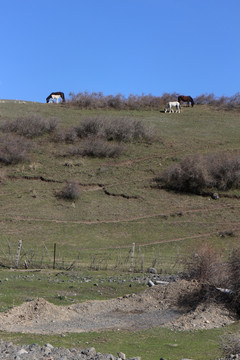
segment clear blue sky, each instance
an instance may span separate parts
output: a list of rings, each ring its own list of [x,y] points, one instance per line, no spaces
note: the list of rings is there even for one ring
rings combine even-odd
[[[101,92],[105,95],[114,95],[120,93],[125,96],[148,94],[159,96],[166,92],[175,92],[193,96],[212,93],[218,96],[230,96],[240,91],[240,0],[234,0],[55,0],[9,0],[1,2],[0,25],[1,32],[0,83],[0,99],[17,99],[44,102],[51,91],[63,91],[66,97],[72,92]]]

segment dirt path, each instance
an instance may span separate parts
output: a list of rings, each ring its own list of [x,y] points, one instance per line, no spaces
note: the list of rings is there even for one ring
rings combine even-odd
[[[215,304],[210,306],[202,305],[198,307],[193,311],[185,313],[177,305],[176,300],[181,293],[187,289],[195,289],[198,285],[194,282],[189,282],[183,280],[165,285],[159,285],[146,289],[143,293],[128,295],[117,299],[98,301],[89,301],[68,306],[56,306],[41,298],[23,304],[10,310],[10,311],[0,314],[0,331],[31,333],[44,334],[61,334],[67,332],[75,332],[75,333],[96,331],[113,330],[138,330],[162,326],[184,330],[189,329],[220,327],[233,322],[237,319],[223,307]]]

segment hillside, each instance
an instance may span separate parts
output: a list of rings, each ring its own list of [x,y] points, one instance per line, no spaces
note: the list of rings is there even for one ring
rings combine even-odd
[[[124,142],[122,154],[116,158],[101,158],[77,155],[69,155],[69,149],[82,143],[82,139],[76,139],[74,144],[53,141],[53,134],[46,134],[32,138],[28,161],[7,165],[0,163],[0,200],[1,204],[0,219],[0,231],[1,237],[0,262],[6,265],[14,264],[19,239],[23,241],[23,248],[20,266],[48,266],[52,265],[54,243],[56,243],[56,266],[69,267],[74,261],[74,266],[91,266],[95,268],[129,268],[132,243],[136,244],[134,266],[137,271],[153,265],[160,271],[175,272],[182,269],[181,259],[204,240],[227,251],[239,242],[240,233],[239,218],[239,201],[240,191],[221,192],[219,199],[215,200],[208,196],[202,196],[172,192],[153,188],[153,178],[170,164],[175,163],[190,154],[203,154],[226,151],[234,152],[239,150],[240,116],[237,112],[226,112],[200,105],[193,108],[183,107],[182,114],[171,114],[155,111],[140,111],[80,110],[76,108],[54,104],[46,104],[4,101],[0,103],[0,125],[15,119],[39,116],[45,119],[58,118],[58,128],[66,130],[79,125],[88,118],[117,122],[121,120],[139,120],[156,135],[153,141]],[[66,200],[57,196],[62,190],[66,181],[74,180],[80,187],[80,197],[76,200]],[[1,132],[2,139],[7,135]]]

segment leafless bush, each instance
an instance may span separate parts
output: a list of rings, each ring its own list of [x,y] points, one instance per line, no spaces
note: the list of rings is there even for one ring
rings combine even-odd
[[[123,150],[123,146],[120,144],[113,143],[106,141],[103,139],[96,137],[89,137],[82,141],[81,145],[78,147],[74,147],[69,150],[68,154],[71,155],[77,155],[102,158],[108,157],[106,158],[113,158],[117,157],[121,154]]]
[[[169,101],[177,100],[178,93],[170,94],[163,94],[163,97],[158,96],[154,96],[150,94],[146,95],[144,94],[140,95],[136,95],[130,94],[127,98],[120,94],[104,96],[102,92],[94,93],[83,92],[78,94],[70,93],[70,99],[67,104],[79,107],[83,109],[98,109],[137,110],[159,110]]]
[[[60,129],[59,129],[55,132],[54,132],[52,136],[52,140],[55,142],[59,142],[74,143],[77,139],[78,138],[77,133],[75,128],[62,128]]]
[[[119,142],[147,141],[151,141],[153,139],[153,135],[151,134],[151,130],[146,129],[146,128],[140,120],[132,120],[125,118],[120,118],[114,120],[114,119],[106,124],[105,129],[105,135],[108,140],[115,140]]]
[[[83,120],[79,126],[75,128],[77,134],[79,138],[85,138],[91,136],[101,137],[106,139],[110,141],[114,140],[120,142],[146,141],[149,142],[155,140],[156,136],[154,133],[153,129],[147,127],[139,120],[120,117],[121,118],[114,118],[110,119],[102,118],[91,118]]]
[[[240,155],[236,154],[232,154],[229,152],[225,153],[208,155],[206,158],[208,172],[212,180],[212,186],[220,190],[228,190],[234,188],[240,188]]]
[[[233,334],[226,334],[221,337],[221,349],[224,356],[228,356],[240,354],[240,335],[237,333]],[[234,360],[234,357],[233,358]]]
[[[75,128],[76,133],[79,138],[85,138],[91,136],[103,136],[104,132],[105,132],[104,127],[105,129],[105,124],[106,120],[103,118],[96,117],[94,118],[88,118],[83,120],[80,124],[80,125]]]
[[[214,248],[205,243],[202,243],[185,261],[185,269],[190,279],[194,279],[199,281],[201,283],[208,284],[216,286],[221,286],[226,280],[228,276],[227,266],[223,261],[220,252]]]
[[[230,97],[220,96],[222,97],[217,97],[213,94],[203,94],[195,98],[195,103],[199,105],[208,105],[213,106],[216,108],[224,110],[239,110],[240,108],[240,93],[236,93],[236,94]]]
[[[232,306],[236,311],[239,315],[240,313],[240,260],[239,262],[240,256],[240,247],[236,248],[234,248],[230,254],[228,262],[229,270],[229,286],[232,291]]]
[[[240,158],[239,154],[232,154],[228,152],[223,154],[197,155],[191,156],[184,159],[179,163],[170,166],[157,177],[154,179],[159,187],[182,192],[187,192],[199,194],[206,189],[210,189],[227,190],[240,187]]]
[[[0,162],[1,162],[7,165],[14,164],[28,160],[29,152],[31,148],[30,142],[23,138],[24,137],[14,136],[8,136],[1,139],[0,148]]]
[[[206,168],[205,160],[201,155],[196,155],[184,159],[178,164],[172,165],[165,170],[160,176],[155,178],[155,180],[159,186],[164,188],[178,191],[183,192],[200,193],[202,189],[209,185],[210,180],[209,175]]]
[[[230,256],[229,257],[229,262],[230,278],[231,288],[234,293],[240,292],[240,248],[234,248],[231,252]]]
[[[58,122],[59,121],[55,118],[44,119],[39,115],[33,115],[27,118],[18,118],[14,120],[10,121],[6,121],[1,125],[0,130],[4,132],[9,132],[13,133],[30,138],[34,137],[39,136],[45,133],[49,133],[56,129]]]
[[[76,200],[79,198],[80,194],[80,188],[79,184],[75,181],[68,181],[62,190],[57,193],[57,197],[68,200]]]

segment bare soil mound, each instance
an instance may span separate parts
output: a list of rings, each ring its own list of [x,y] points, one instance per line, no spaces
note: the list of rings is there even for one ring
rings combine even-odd
[[[110,300],[94,301],[89,301],[68,306],[56,306],[48,302],[42,298],[27,302],[4,313],[0,314],[0,331],[17,332],[45,334],[72,332],[81,332],[100,331],[114,329],[121,329],[130,330],[145,329],[160,326],[168,327],[183,330],[218,327],[229,324],[237,320],[236,315],[229,312],[225,306],[214,303],[207,304],[201,303],[193,309],[187,309],[179,306],[178,301],[179,295],[183,294],[187,291],[195,290],[199,287],[198,283],[181,280],[181,281],[169,283],[168,285],[158,285],[147,289],[139,294],[127,295],[123,297]]]

